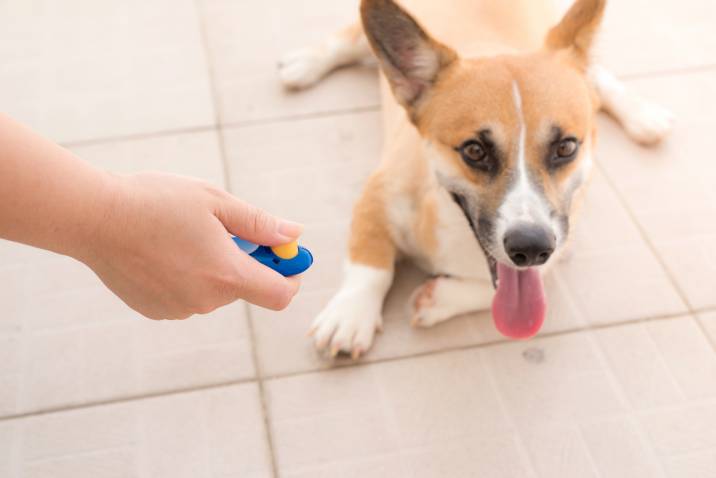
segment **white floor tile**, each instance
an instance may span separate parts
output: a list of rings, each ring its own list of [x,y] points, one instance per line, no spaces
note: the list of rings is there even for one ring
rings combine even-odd
[[[221,478],[230,477],[266,478],[271,476],[269,454],[257,387],[254,383],[217,389],[48,414],[0,423],[0,469],[7,478],[68,478],[72,477],[115,478],[139,478],[160,476]]]
[[[121,2],[84,0],[63,3],[11,0],[0,4],[0,98],[4,111],[56,141],[68,142],[210,125],[214,118],[207,64],[202,45],[197,14],[193,0],[125,1]]]

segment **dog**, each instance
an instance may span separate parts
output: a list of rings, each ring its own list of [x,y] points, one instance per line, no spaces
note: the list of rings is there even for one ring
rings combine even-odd
[[[596,136],[595,114],[601,109],[612,115],[635,141],[648,145],[660,141],[672,127],[670,112],[631,95],[609,71],[591,62],[590,53],[605,10],[606,0],[577,0],[570,6],[555,0],[402,0],[402,6],[391,0],[362,0],[361,22],[329,37],[320,45],[291,53],[279,65],[283,84],[294,89],[310,87],[335,68],[360,62],[374,54],[381,71],[385,143],[381,165],[369,179],[353,213],[344,283],[310,328],[317,348],[335,356],[342,352],[356,359],[369,350],[382,323],[382,305],[393,279],[395,263],[400,257],[410,257],[433,277],[415,291],[410,301],[413,326],[430,327],[459,315],[491,308],[496,328],[507,337],[522,339],[536,335],[545,317],[546,305],[542,277],[566,246],[575,208],[591,173]]]

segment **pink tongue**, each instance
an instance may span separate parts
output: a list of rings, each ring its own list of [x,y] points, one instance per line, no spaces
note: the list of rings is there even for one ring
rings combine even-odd
[[[492,304],[493,318],[497,329],[504,335],[511,338],[522,339],[534,336],[542,326],[546,312],[546,302],[542,280],[537,270],[533,268],[521,271],[508,267],[498,263],[498,288]]]

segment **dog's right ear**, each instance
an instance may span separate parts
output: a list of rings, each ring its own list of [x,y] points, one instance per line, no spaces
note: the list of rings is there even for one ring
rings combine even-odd
[[[362,0],[361,13],[364,30],[397,99],[412,114],[417,104],[434,83],[442,70],[457,59],[456,52],[431,38],[415,20],[392,0]]]
[[[593,45],[595,36],[603,18],[607,0],[575,0],[572,6],[559,23],[549,31],[545,42],[548,49],[555,51],[566,51],[578,66],[585,69],[589,62],[589,55]]]

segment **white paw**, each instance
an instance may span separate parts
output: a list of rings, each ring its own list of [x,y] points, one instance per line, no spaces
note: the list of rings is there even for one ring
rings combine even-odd
[[[443,276],[431,279],[416,290],[412,295],[410,301],[412,319],[411,324],[416,327],[431,327],[454,317],[471,312],[489,309],[495,293],[489,280],[469,280]]]
[[[440,296],[443,295],[438,289],[441,283],[445,279],[436,278],[428,281],[414,291],[409,302],[412,308],[411,321],[411,326],[418,327],[428,328],[453,317],[454,311],[450,304],[445,304]]]
[[[622,119],[624,128],[632,139],[644,145],[653,145],[658,143],[662,140],[669,134],[673,127],[674,119],[673,114],[667,109],[657,104],[637,98],[633,100],[632,104],[623,114]]]
[[[291,89],[302,89],[310,87],[316,83],[332,69],[332,62],[328,54],[324,49],[316,48],[307,48],[291,52],[284,56],[279,63],[279,76],[284,86]]]
[[[375,332],[382,330],[381,302],[359,293],[352,293],[339,292],[316,318],[309,332],[313,337],[316,348],[320,351],[328,351],[331,357],[335,357],[340,352],[348,354],[355,360],[368,351],[372,345]]]

